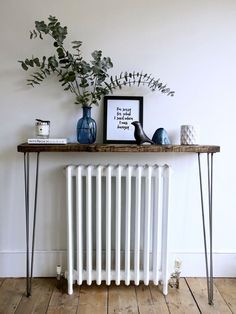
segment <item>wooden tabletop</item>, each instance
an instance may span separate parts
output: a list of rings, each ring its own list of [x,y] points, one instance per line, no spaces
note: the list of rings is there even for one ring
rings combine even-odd
[[[22,153],[41,152],[117,152],[126,153],[135,152],[135,153],[142,152],[165,153],[213,153],[220,152],[220,146],[210,145],[148,145],[122,144],[80,144],[76,143],[62,144],[30,144],[24,143],[17,146],[17,151]]]

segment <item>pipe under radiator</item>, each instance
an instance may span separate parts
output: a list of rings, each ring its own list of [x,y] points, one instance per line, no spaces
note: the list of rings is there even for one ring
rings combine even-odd
[[[142,280],[146,286],[151,280],[156,286],[161,280],[163,284],[163,293],[167,295],[169,278],[168,265],[168,215],[170,188],[170,169],[168,165],[161,166],[155,165],[124,165],[68,165],[66,169],[67,186],[68,250],[68,294],[73,294],[73,282],[77,281],[80,286],[84,280],[89,286],[94,280],[99,286],[103,280],[108,285],[114,280],[118,286],[122,280],[128,286],[132,280],[137,286]]]

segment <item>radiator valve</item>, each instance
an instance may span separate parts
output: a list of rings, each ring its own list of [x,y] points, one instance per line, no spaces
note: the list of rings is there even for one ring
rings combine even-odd
[[[180,285],[179,281],[181,272],[182,261],[178,259],[176,259],[174,265],[174,271],[171,275],[170,279],[169,284],[172,288],[175,287],[177,289],[179,289],[179,285]]]
[[[62,289],[63,287],[63,283],[65,279],[65,276],[63,272],[62,273],[62,269],[61,265],[57,265],[56,270],[57,276],[56,274],[57,283],[56,285],[58,289]]]

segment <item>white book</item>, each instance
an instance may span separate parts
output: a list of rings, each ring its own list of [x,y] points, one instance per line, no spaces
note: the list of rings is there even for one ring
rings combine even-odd
[[[67,144],[67,142],[68,142],[66,138],[44,138],[46,139],[42,138],[29,138],[27,141],[28,144]]]

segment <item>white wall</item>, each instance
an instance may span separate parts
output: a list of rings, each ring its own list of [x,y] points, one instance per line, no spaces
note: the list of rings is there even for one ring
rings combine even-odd
[[[29,40],[29,30],[33,28],[35,20],[45,19],[50,15],[56,15],[69,29],[68,43],[75,39],[84,41],[83,52],[87,58],[94,49],[102,49],[105,55],[112,57],[114,64],[113,73],[119,73],[124,70],[141,70],[149,72],[160,78],[176,91],[176,96],[172,98],[140,89],[131,89],[121,94],[144,95],[144,129],[150,137],[158,127],[165,127],[174,143],[179,143],[179,125],[188,123],[199,126],[201,131],[200,144],[213,144],[221,146],[221,153],[216,155],[214,180],[214,240],[215,274],[221,276],[236,276],[236,246],[234,230],[236,218],[234,150],[236,101],[235,89],[236,55],[235,33],[236,25],[236,2],[232,0],[181,0],[177,1],[147,0],[112,1],[108,0],[93,1],[89,0],[52,1],[2,0],[0,15],[0,78],[1,122],[0,145],[0,276],[23,276],[25,272],[25,229],[23,170],[23,155],[16,152],[16,146],[33,135],[34,118],[50,119],[52,126],[52,136],[75,137],[76,120],[81,116],[81,108],[73,104],[74,100],[72,95],[63,91],[57,82],[51,79],[45,81],[40,87],[32,89],[24,85],[27,74],[21,70],[17,60],[23,60],[26,56],[47,54],[52,50],[49,41]],[[172,195],[173,203],[170,220],[170,249],[172,258],[177,256],[183,259],[183,274],[195,276],[204,274],[203,245],[196,157],[190,154],[166,155],[143,154],[135,155],[118,155],[127,164],[127,157],[131,162],[170,163],[174,170]],[[114,154],[50,154],[46,153],[41,155],[39,198],[36,245],[36,264],[35,273],[40,276],[53,275],[56,263],[64,261],[66,245],[65,180],[62,167],[68,163],[85,162],[116,162],[119,157]],[[98,142],[102,141],[103,117],[102,104],[92,110],[98,125]]]

